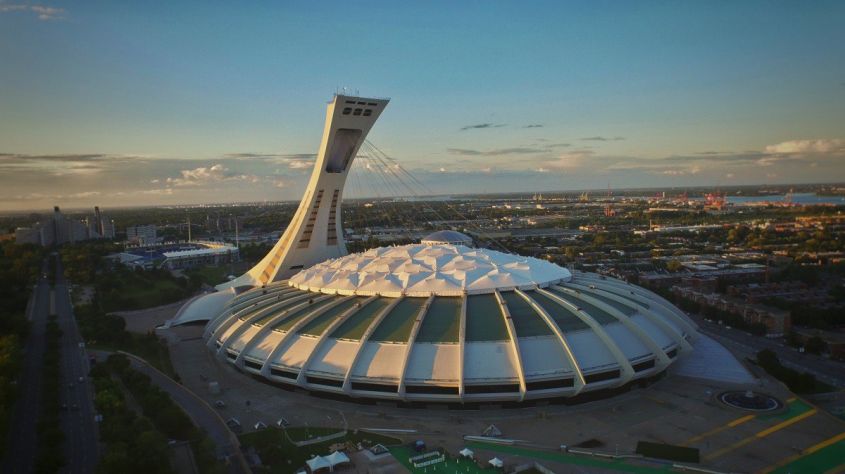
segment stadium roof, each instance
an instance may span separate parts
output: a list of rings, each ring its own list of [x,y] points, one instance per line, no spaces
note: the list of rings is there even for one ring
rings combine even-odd
[[[320,263],[298,273],[289,280],[291,285],[303,290],[333,294],[366,296],[377,295],[390,297],[407,296],[458,296],[464,294],[492,293],[496,290],[518,289],[531,289],[569,280],[572,276],[568,270],[544,260],[485,249],[475,249],[460,245],[434,245],[413,244],[395,247],[382,247]]]
[[[421,243],[427,245],[449,244],[471,246],[473,241],[471,237],[459,232],[450,230],[441,230],[430,234],[422,239]]]

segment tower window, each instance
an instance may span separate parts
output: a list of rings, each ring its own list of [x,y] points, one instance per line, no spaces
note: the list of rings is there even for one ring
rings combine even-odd
[[[372,114],[372,110],[370,109],[365,109],[363,113],[363,116],[370,116]]]
[[[343,109],[343,115],[348,115],[350,114],[352,109],[348,107],[347,107]]]
[[[356,108],[353,113],[353,115],[357,116],[361,115],[362,111],[362,109],[358,108]]]
[[[331,173],[340,173],[344,171],[351,160],[357,144],[363,132],[357,129],[338,129],[335,133],[334,140],[328,156],[326,167],[326,172]]]

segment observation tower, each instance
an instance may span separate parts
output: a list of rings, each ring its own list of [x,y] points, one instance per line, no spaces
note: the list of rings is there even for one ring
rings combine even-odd
[[[314,167],[308,185],[295,215],[275,246],[261,261],[245,274],[234,280],[218,286],[219,290],[263,285],[284,279],[311,265],[347,254],[341,222],[341,201],[346,180],[355,156],[370,130],[390,100],[342,95],[335,95],[327,107],[324,131]]]

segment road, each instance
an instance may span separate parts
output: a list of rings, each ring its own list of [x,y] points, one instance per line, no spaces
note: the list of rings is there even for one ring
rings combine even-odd
[[[693,316],[700,330],[713,337],[728,348],[746,355],[754,355],[761,350],[769,349],[776,353],[782,364],[787,367],[812,374],[821,381],[839,388],[845,387],[845,363],[806,353],[801,353],[785,344],[779,339],[770,339],[752,335],[740,330],[727,328],[714,322],[709,322],[699,317]]]
[[[27,317],[32,322],[29,337],[23,347],[24,356],[23,365],[19,382],[20,392],[11,419],[6,456],[2,464],[1,472],[27,474],[33,471],[37,446],[36,431],[36,423],[39,412],[41,393],[42,364],[45,345],[45,327],[50,305],[50,285],[44,276],[35,285],[29,304]],[[46,262],[42,267],[42,276],[46,271]]]
[[[231,459],[227,469],[230,474],[241,474],[250,472],[246,466],[245,460],[233,435],[219,415],[204,401],[185,387],[148,364],[140,358],[129,356],[131,366],[136,370],[149,376],[152,383],[166,392],[176,404],[184,410],[196,426],[205,431],[217,448],[218,458],[226,458]],[[104,360],[111,353],[106,351],[92,351],[99,359]]]
[[[61,374],[62,380],[60,398],[62,405],[68,407],[61,411],[61,424],[65,434],[64,449],[66,464],[66,472],[79,473],[93,473],[97,464],[99,452],[98,429],[95,419],[95,410],[93,400],[94,391],[88,380],[89,364],[84,344],[75,319],[67,281],[64,279],[60,261],[57,267],[57,276],[55,288],[55,309],[59,326],[62,332],[61,343]]]

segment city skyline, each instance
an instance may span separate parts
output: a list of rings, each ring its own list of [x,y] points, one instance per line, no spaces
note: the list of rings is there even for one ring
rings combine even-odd
[[[0,60],[5,66],[0,81],[0,125],[0,211],[46,209],[57,203],[66,207],[186,204],[296,199],[302,191],[315,156],[324,110],[319,105],[341,90],[392,97],[391,107],[371,135],[371,141],[408,169],[433,193],[583,189],[828,182],[845,178],[845,35],[837,21],[845,7],[837,3],[790,4],[746,3],[715,8],[705,4],[678,6],[657,3],[607,4],[506,3],[398,5],[372,2],[353,10],[320,5],[251,6],[191,4],[114,5],[107,2],[34,4],[0,1]],[[348,189],[347,197],[368,194],[366,159],[357,164],[360,186]]]

